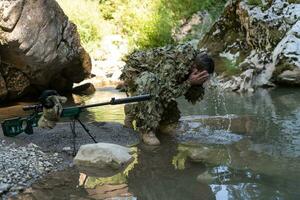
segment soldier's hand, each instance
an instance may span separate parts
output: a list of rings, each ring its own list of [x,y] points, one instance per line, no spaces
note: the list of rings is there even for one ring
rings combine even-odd
[[[206,70],[202,71],[200,71],[194,68],[190,75],[189,76],[188,80],[192,86],[197,86],[197,85],[199,86],[203,84],[204,82],[208,80],[209,76],[208,72]]]

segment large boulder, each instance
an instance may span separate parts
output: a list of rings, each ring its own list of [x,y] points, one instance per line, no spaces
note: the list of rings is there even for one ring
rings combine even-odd
[[[276,68],[274,72],[275,76],[274,78],[276,82],[277,82],[294,85],[300,85],[300,20],[298,20],[287,33],[285,37],[281,40],[274,50],[273,57],[275,61],[276,59]],[[300,11],[300,4],[299,6],[299,13]]]
[[[241,72],[241,76],[235,77],[225,83],[223,87],[242,92],[245,91],[253,91],[256,87],[273,85],[274,83],[281,84],[288,84],[300,86],[299,82],[300,56],[300,41],[299,37],[300,31],[300,4],[294,1],[278,0],[261,1],[239,0],[229,1],[223,14],[199,44],[199,48],[207,48],[214,56],[226,57],[234,63]]]
[[[80,43],[80,38],[75,25],[69,21],[67,16],[64,13],[55,0],[17,0],[13,1],[5,0],[0,2],[0,53],[1,57],[0,76],[0,99],[6,98],[13,99],[24,95],[33,90],[40,91],[47,88],[50,88],[62,91],[72,90],[73,83],[78,83],[90,75],[91,67],[91,62],[89,56]],[[3,85],[3,78],[5,83]]]

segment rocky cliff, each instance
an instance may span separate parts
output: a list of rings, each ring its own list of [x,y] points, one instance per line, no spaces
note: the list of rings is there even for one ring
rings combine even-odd
[[[80,43],[80,38],[75,26],[66,16],[55,0],[4,0],[0,2],[0,54],[1,58],[0,65],[0,101],[18,98],[32,92],[38,93],[42,90],[49,88],[55,89],[61,91],[66,91],[71,90],[73,83],[77,83],[90,76],[91,66],[90,57],[83,48]]]
[[[239,0],[228,1],[223,14],[199,44],[199,48],[206,48],[212,53],[214,57],[225,56],[237,65],[242,72],[239,76],[234,76],[229,79],[222,79],[222,87],[238,91],[252,91],[257,87],[278,84],[284,84],[300,86],[300,2],[297,0]]]

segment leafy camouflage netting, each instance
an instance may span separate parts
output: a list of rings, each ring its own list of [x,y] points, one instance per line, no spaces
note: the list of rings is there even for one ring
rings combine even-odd
[[[183,95],[191,102],[195,102],[202,97],[204,91],[202,87],[191,87],[189,83],[186,81],[191,70],[195,57],[200,51],[193,48],[192,44],[184,44],[176,46],[169,46],[143,51],[137,51],[128,56],[127,61],[120,78],[125,82],[125,90],[131,95],[137,95],[149,93],[155,98],[151,101],[126,106],[125,111],[126,115],[130,115],[137,123],[137,128],[141,131],[155,131],[162,121],[177,121],[179,118],[179,111],[175,99],[176,98]],[[174,112],[170,112],[171,109]]]
[[[59,121],[63,108],[61,104],[65,103],[67,100],[67,98],[63,96],[54,95],[50,95],[52,96],[47,97],[47,101],[49,101],[53,103],[53,106],[50,108],[43,107],[43,113],[41,117],[38,122],[38,126],[41,128],[51,128],[51,129],[55,127],[57,122]]]

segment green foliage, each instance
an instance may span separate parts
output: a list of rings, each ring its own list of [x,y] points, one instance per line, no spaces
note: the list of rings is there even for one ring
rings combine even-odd
[[[170,37],[171,33],[170,31],[172,28],[172,20],[169,15],[167,10],[166,10],[160,6],[162,0],[100,0],[100,10],[103,18],[109,21],[116,26],[120,33],[129,39],[131,46],[136,47],[144,47],[159,46],[163,44],[170,43],[172,42]]]
[[[179,20],[183,18],[187,18],[191,16],[193,14],[200,10],[208,10],[214,18],[218,17],[223,7],[226,2],[226,0],[218,0],[220,1],[214,0],[204,0],[198,1],[200,0],[163,0],[163,5],[174,13],[174,18],[175,20]]]
[[[262,1],[260,0],[248,0],[248,4],[250,5],[254,5],[259,6],[257,5],[262,5]]]
[[[268,0],[263,3],[263,1],[261,0],[248,0],[248,4],[251,5],[260,7],[262,10],[263,11],[267,10],[271,5],[272,4],[272,0]]]
[[[227,0],[140,0],[57,0],[67,15],[78,27],[82,42],[87,49],[91,51],[95,48],[97,48],[97,44],[102,36],[113,34],[119,34],[128,39],[131,48],[144,48],[155,47],[173,43],[172,36],[172,29],[178,25],[180,20],[187,18],[197,11],[207,9],[215,19],[218,16],[224,5]]]
[[[238,67],[235,62],[233,62],[227,59],[224,59],[224,63],[225,69],[224,73],[229,76],[236,75],[241,73],[241,71]]]
[[[214,18],[216,18],[225,4],[226,0],[205,0],[201,1],[197,0],[100,0],[100,10],[104,18],[110,20],[119,27],[121,32],[128,37],[132,45],[139,48],[146,48],[160,46],[174,42],[171,37],[172,29],[178,25],[180,20],[191,16],[192,14],[205,9],[211,11]]]
[[[71,21],[76,24],[81,38],[81,40],[85,48],[89,51],[91,51],[96,42],[100,40],[102,35],[102,17],[100,13],[99,14],[98,6],[99,6],[97,1],[89,0],[57,0],[57,1]]]

